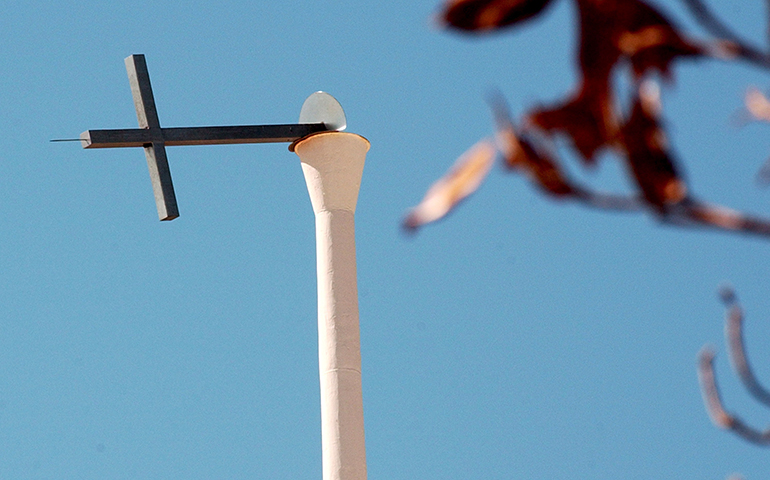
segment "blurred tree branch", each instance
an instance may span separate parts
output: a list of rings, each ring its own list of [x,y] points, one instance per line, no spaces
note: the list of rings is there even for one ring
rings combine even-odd
[[[495,94],[490,100],[496,127],[494,138],[482,139],[462,156],[447,174],[433,185],[420,203],[409,212],[403,225],[411,231],[442,218],[478,188],[491,170],[490,165],[495,157],[501,158],[506,170],[522,173],[545,195],[560,200],[571,200],[593,208],[622,211],[647,211],[666,224],[689,227],[703,227],[770,237],[770,220],[705,202],[693,195],[672,152],[663,122],[658,83],[652,79],[657,73],[670,80],[673,76],[671,68],[675,61],[692,58],[742,58],[764,68],[770,67],[770,55],[748,44],[716,17],[701,0],[683,0],[694,16],[716,39],[709,41],[697,41],[690,38],[662,13],[642,0],[574,0],[578,11],[579,38],[577,56],[581,80],[565,100],[549,106],[537,106],[524,115],[519,125],[514,124],[502,94]],[[451,0],[444,5],[441,17],[447,28],[478,35],[512,27],[541,15],[555,0]],[[639,192],[626,195],[604,193],[574,182],[561,165],[555,147],[556,137],[566,138],[583,167],[591,167],[597,162],[601,151],[611,151],[625,164]],[[757,91],[747,95],[746,107],[749,114],[756,119],[770,118],[770,102]],[[634,85],[629,101],[618,101],[623,95],[613,82],[618,71],[627,73]],[[770,165],[758,175],[770,177]],[[621,106],[630,104],[625,113]]]
[[[666,15],[642,0],[571,0],[577,8],[578,39],[576,57],[580,78],[570,95],[552,105],[538,105],[526,112],[518,123],[513,120],[502,94],[494,94],[490,100],[495,126],[494,135],[481,140],[465,153],[445,176],[432,185],[421,202],[408,213],[403,225],[411,231],[442,218],[483,184],[494,160],[500,158],[506,170],[523,174],[541,193],[556,200],[571,200],[593,208],[624,211],[646,211],[665,223],[688,227],[706,227],[770,238],[770,219],[755,217],[723,206],[710,204],[693,195],[668,142],[657,79],[672,80],[672,66],[681,60],[709,58],[746,61],[761,69],[770,69],[770,20],[767,29],[768,50],[752,45],[727,26],[702,0],[682,0],[696,21],[713,39],[696,41],[681,31]],[[516,26],[544,14],[556,0],[447,0],[439,16],[446,28],[480,36]],[[625,164],[637,191],[626,195],[604,193],[574,182],[561,165],[555,139],[564,138],[581,167],[589,168],[599,162],[601,152],[609,151]],[[698,374],[707,411],[714,423],[753,443],[770,446],[770,429],[757,430],[724,409],[713,370],[714,350],[705,346],[699,355]],[[728,309],[726,332],[731,361],[744,386],[756,400],[770,407],[770,393],[758,382],[747,361],[742,334],[742,312],[731,290],[725,290],[722,297]],[[744,106],[749,119],[770,121],[770,101],[757,89],[748,90]],[[632,85],[630,93],[614,84],[620,72]],[[760,179],[770,180],[770,160],[759,173]],[[770,14],[770,0],[765,1]]]
[[[718,427],[729,430],[747,441],[764,446],[770,446],[770,428],[761,431],[750,426],[733,414],[727,412],[724,408],[716,381],[713,365],[715,355],[713,347],[705,346],[699,354],[698,375],[705,406],[712,421]],[[729,288],[724,288],[721,293],[721,297],[727,308],[725,327],[725,334],[731,363],[736,373],[752,396],[761,403],[770,406],[770,393],[758,381],[748,363],[743,338],[743,315],[742,310],[736,299],[735,293]]]
[[[737,56],[764,68],[770,68],[770,53],[765,52],[751,45],[745,40],[741,38],[724,24],[701,0],[683,0],[685,4],[690,10],[694,18],[710,33],[716,37],[734,43],[734,48],[733,53]]]

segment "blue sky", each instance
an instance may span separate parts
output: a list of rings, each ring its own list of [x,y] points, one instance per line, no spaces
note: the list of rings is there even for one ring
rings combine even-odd
[[[770,412],[753,403],[729,370],[722,333],[723,312],[715,291],[725,281],[734,285],[747,310],[747,348],[758,375],[770,384],[769,240],[668,227],[640,214],[609,214],[544,199],[521,178],[496,169],[480,190],[448,218],[409,237],[398,228],[403,215],[466,148],[493,129],[484,93],[498,86],[518,115],[534,105],[562,98],[575,82],[573,4],[560,0],[538,21],[510,33],[473,39],[441,31],[431,21],[439,1],[244,2],[47,2],[33,1],[0,4],[2,140],[0,227],[0,479],[160,479],[321,478],[313,215],[297,157],[282,144],[168,148],[181,218],[158,223],[142,150],[82,150],[77,143],[49,143],[96,128],[133,128],[137,123],[122,59],[137,52],[146,55],[162,126],[293,123],[306,96],[319,89],[335,95],[347,112],[348,130],[371,140],[356,216],[367,455],[370,479],[722,479],[736,471],[753,480],[768,476],[768,453],[712,426],[702,406],[695,370],[696,353],[707,342],[719,351],[716,366],[727,407],[760,428],[770,423]],[[735,128],[730,121],[748,85],[767,87],[767,73],[742,64],[702,61],[676,64],[676,84],[662,90],[671,141],[696,195],[736,208],[770,216],[770,191],[755,186],[754,175],[770,153],[769,124]],[[761,43],[765,36],[763,1],[725,2],[718,10],[737,30]],[[575,171],[584,181],[620,192],[631,188],[621,165],[607,157],[594,172]],[[693,33],[699,32],[677,2],[665,2],[665,10]]]

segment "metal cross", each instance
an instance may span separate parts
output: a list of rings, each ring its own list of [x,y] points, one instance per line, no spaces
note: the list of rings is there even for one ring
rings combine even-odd
[[[172,220],[179,216],[178,209],[165,148],[169,146],[293,142],[307,135],[318,132],[345,128],[322,122],[270,125],[201,127],[162,128],[159,121],[144,55],[139,54],[126,57],[125,62],[135,106],[139,125],[139,129],[86,130],[79,137],[84,148],[144,147],[157,208],[160,220]],[[309,117],[316,118],[312,113]]]

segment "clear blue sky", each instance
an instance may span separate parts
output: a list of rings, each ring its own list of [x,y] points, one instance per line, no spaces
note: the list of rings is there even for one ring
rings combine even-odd
[[[739,472],[752,480],[768,478],[770,454],[712,426],[703,408],[696,380],[695,355],[706,342],[718,347],[717,368],[727,407],[761,428],[770,423],[770,412],[755,405],[729,370],[722,333],[723,311],[715,293],[721,282],[732,282],[746,306],[748,349],[759,376],[770,384],[770,240],[666,227],[643,215],[607,214],[544,199],[521,178],[496,169],[479,191],[448,218],[408,238],[398,228],[403,214],[468,146],[491,132],[492,122],[483,98],[489,86],[500,87],[517,115],[533,105],[562,97],[573,85],[574,13],[571,2],[560,0],[541,20],[511,33],[473,40],[444,32],[430,24],[439,0],[391,1],[56,2],[31,0],[0,3],[0,121],[2,142],[0,222],[0,479],[308,479],[321,477],[313,215],[297,157],[284,144],[169,148],[168,153],[182,217],[158,223],[143,153],[140,149],[88,151],[73,143],[48,143],[51,138],[75,137],[88,128],[134,128],[136,119],[122,59],[133,53],[145,53],[163,126],[292,123],[306,97],[317,89],[330,92],[344,105],[350,130],[372,141],[356,213],[365,413],[369,479],[715,479]],[[755,187],[753,176],[770,153],[770,125],[730,126],[748,85],[768,86],[768,74],[743,65],[705,61],[676,65],[676,84],[662,93],[671,138],[696,195],[742,209],[770,216],[770,191]],[[720,4],[720,12],[747,37],[764,39],[764,2],[753,0]],[[609,158],[582,179],[618,192],[630,188],[621,165]],[[667,2],[667,12],[695,32],[678,3]]]

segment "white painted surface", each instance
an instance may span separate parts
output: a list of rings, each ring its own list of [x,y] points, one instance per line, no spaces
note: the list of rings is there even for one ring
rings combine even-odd
[[[295,152],[300,158],[315,215],[317,250],[319,357],[321,398],[323,473],[323,480],[364,480],[367,478],[361,381],[361,364],[355,246],[355,229],[354,216],[366,153],[370,143],[361,136],[340,132],[323,132],[303,138],[295,146]]]

